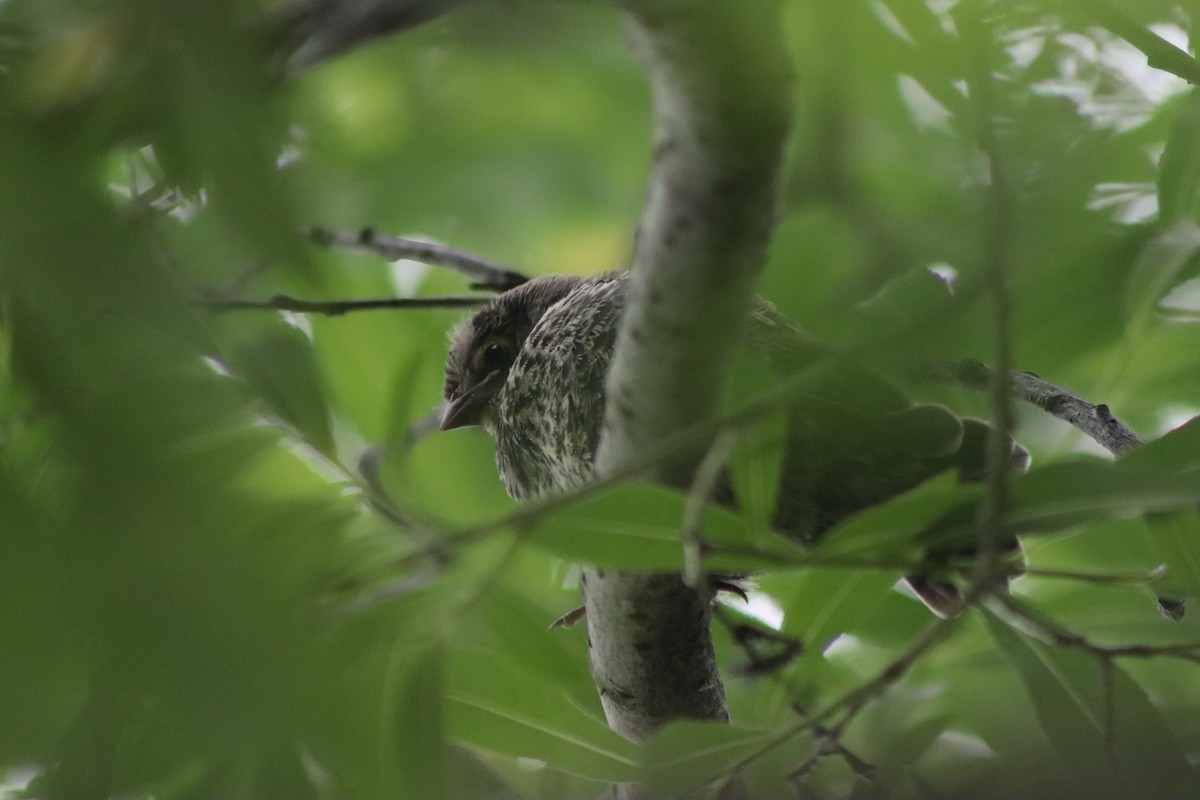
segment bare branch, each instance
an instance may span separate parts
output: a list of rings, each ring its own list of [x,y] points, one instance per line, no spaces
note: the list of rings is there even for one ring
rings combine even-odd
[[[388,309],[444,309],[472,307],[485,303],[488,298],[479,296],[448,296],[405,298],[376,298],[318,301],[303,300],[283,294],[277,294],[267,300],[204,298],[193,300],[192,305],[217,311],[254,310],[269,310],[319,314],[329,316],[339,316],[349,312]]]
[[[1032,372],[1009,372],[1009,390],[1015,398],[1036,406],[1077,428],[1116,455],[1124,454],[1141,445],[1144,441],[1116,419],[1105,404],[1094,405],[1067,390],[1043,380]],[[944,382],[957,384],[976,390],[985,390],[990,384],[995,371],[990,367],[973,358],[954,363],[940,363],[929,365],[926,370],[928,377]]]
[[[282,72],[290,76],[364,44],[416,26],[442,15],[462,4],[466,0],[294,0],[269,10],[260,23],[266,38],[278,53]]]
[[[406,259],[451,269],[467,276],[473,280],[471,288],[492,290],[502,292],[525,283],[529,277],[496,262],[466,250],[428,242],[379,234],[369,227],[357,232],[340,231],[314,225],[308,233],[310,239],[320,247],[335,248],[378,256],[388,261]]]

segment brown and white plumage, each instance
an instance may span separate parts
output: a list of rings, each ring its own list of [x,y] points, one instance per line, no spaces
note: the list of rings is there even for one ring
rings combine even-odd
[[[626,281],[623,273],[589,279],[567,276],[548,276],[535,279],[494,299],[456,331],[447,364],[444,394],[449,404],[441,426],[445,429],[480,423],[497,438],[497,467],[509,494],[521,501],[575,489],[589,479],[604,411],[604,380],[623,303]]]

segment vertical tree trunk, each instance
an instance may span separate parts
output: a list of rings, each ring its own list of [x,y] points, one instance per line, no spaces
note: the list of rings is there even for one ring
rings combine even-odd
[[[631,35],[651,77],[656,125],[654,160],[636,244],[631,289],[607,383],[609,403],[596,463],[601,475],[617,470],[647,448],[717,411],[774,224],[790,115],[790,69],[780,34],[779,5],[772,0],[626,0]],[[680,717],[728,721],[728,712],[708,630],[708,602],[674,575],[626,574],[587,569],[584,574],[591,666],[610,726],[630,739],[642,739],[668,720]],[[662,466],[656,478],[668,483],[686,485],[704,445]]]

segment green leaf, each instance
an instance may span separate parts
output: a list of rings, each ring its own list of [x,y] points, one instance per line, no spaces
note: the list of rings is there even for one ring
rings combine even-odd
[[[396,417],[414,416],[422,404],[429,410],[440,400],[441,365],[445,354],[436,317],[396,313],[359,313],[336,318],[309,318],[314,334],[315,351],[336,408],[365,440],[378,443],[397,437]],[[382,274],[369,273],[338,281],[339,290],[356,297],[387,295],[394,291]]]
[[[1008,511],[1009,521],[1019,529],[1039,529],[1116,516],[1173,510],[1200,502],[1200,482],[1186,477],[1165,476],[1160,473],[1126,468],[1120,463],[1097,461],[1079,461],[1058,463],[1031,472],[1014,482],[1011,505]]]
[[[1119,463],[1124,467],[1176,473],[1196,470],[1200,470],[1200,417],[1194,417],[1186,423],[1147,443],[1121,458]]]
[[[740,432],[729,466],[735,496],[752,532],[765,534],[771,529],[779,486],[787,433],[787,417],[785,409],[781,405]],[[760,358],[745,357],[738,361],[732,382],[736,396],[735,404],[775,385],[777,381]]]
[[[916,267],[894,277],[872,297],[855,309],[854,320],[859,328],[861,341],[879,343],[887,346],[910,336],[912,329],[927,320],[942,317],[951,310],[954,298],[946,282],[925,267]]]
[[[895,46],[903,61],[901,68],[903,73],[916,79],[927,92],[956,117],[963,118],[968,112],[961,93],[955,90],[953,82],[962,77],[962,45],[945,30],[938,18],[925,3],[911,0],[891,0],[884,4],[913,42],[898,40]]]
[[[255,48],[226,24],[234,12],[229,1],[209,3],[182,2],[164,6],[151,5],[128,17],[145,27],[135,33],[144,41],[133,63],[145,73],[136,77],[142,114],[151,118],[156,136],[153,144],[174,182],[205,187],[209,207],[232,232],[257,246],[260,255],[288,264],[295,276],[313,277],[301,269],[310,265],[307,252],[295,232],[294,201],[273,162],[284,128]]]
[[[385,446],[392,451],[403,452],[412,446],[411,437],[411,428],[417,420],[429,413],[434,404],[430,397],[418,396],[418,389],[424,385],[421,379],[428,351],[416,350],[402,356],[396,366],[392,395],[387,405],[390,413],[386,430]]]
[[[1152,517],[1146,520],[1145,535],[1153,552],[1161,564],[1166,566],[1166,574],[1154,584],[1155,590],[1163,594],[1177,594],[1200,599],[1200,514],[1194,508],[1168,515]]]
[[[878,603],[896,581],[897,575],[891,572],[810,569],[794,576],[797,587],[796,593],[785,609],[784,631],[801,639],[805,647],[801,663],[810,663],[820,659],[826,646],[842,633],[852,630]]]
[[[1170,289],[1186,277],[1186,269],[1193,264],[1200,249],[1200,227],[1189,218],[1178,220],[1145,244],[1129,274],[1125,294],[1125,314],[1135,335],[1145,326],[1148,316]]]
[[[682,555],[680,529],[684,500],[678,493],[660,487],[645,485],[629,485],[606,490],[595,496],[567,506],[538,520],[528,535],[530,541],[559,556],[614,569],[672,570],[682,568]]]
[[[1005,531],[1021,534],[1050,533],[1086,523],[1151,513],[1170,512],[1200,504],[1200,482],[1191,476],[1166,475],[1144,469],[1130,469],[1122,462],[1110,462],[1090,459],[1060,462],[1032,470],[1012,483],[1003,524]],[[972,505],[955,509],[920,539],[929,544],[968,542],[976,533],[976,510]]]
[[[916,761],[934,745],[938,738],[947,731],[949,720],[944,716],[934,716],[907,725],[894,735],[888,737],[885,750],[880,759],[880,764],[892,767],[897,767],[910,764]]]
[[[777,572],[761,576],[758,581],[764,592],[780,601],[784,611],[782,633],[799,640],[804,647],[798,657],[789,663],[786,682],[763,684],[760,690],[762,707],[768,710],[768,719],[773,722],[794,718],[793,704],[798,696],[805,697],[805,705],[817,702],[814,698],[846,686],[839,673],[843,669],[825,658],[825,650],[843,633],[858,633],[867,621],[880,618],[881,603],[897,580],[896,572],[855,569],[827,569],[816,567],[797,571]]]
[[[670,724],[644,744],[641,752],[640,779],[654,797],[684,797],[691,792],[728,776],[741,761],[764,748],[773,738],[770,733],[721,724],[681,721]]]
[[[953,474],[945,473],[885,503],[856,514],[837,526],[820,541],[814,550],[814,559],[871,561],[902,558],[911,555],[915,549],[917,536],[950,511],[964,506],[964,502],[978,496],[980,487],[961,485]]]
[[[1192,792],[1197,778],[1169,727],[1138,684],[1119,665],[1104,662],[1084,652],[1053,646],[1014,630],[992,612],[984,611],[986,625],[994,640],[1015,667],[1032,702],[1043,729],[1063,761],[1081,781],[1081,796],[1093,793],[1110,797],[1136,797],[1144,785],[1152,785],[1161,796],[1185,796]]]
[[[385,755],[385,761],[393,771],[392,777],[400,798],[415,800],[434,800],[447,797],[447,764],[444,735],[444,715],[443,685],[445,664],[444,654],[440,646],[435,645],[417,656],[415,661],[403,673],[396,688],[397,694],[384,709],[389,750]],[[412,644],[398,641],[394,658],[403,659],[412,657],[402,651]]]
[[[636,763],[634,746],[610,730],[598,714],[588,712],[572,702],[541,676],[518,668],[493,654],[461,650],[453,654],[447,690],[447,725],[451,736],[465,745],[506,756],[540,759],[552,767],[574,775],[615,782],[632,780]]]
[[[561,687],[585,686],[589,698],[594,698],[595,693],[586,664],[577,642],[562,630],[548,631],[549,625],[562,614],[551,611],[504,587],[497,587],[491,591],[482,611],[490,632],[502,649],[504,655],[522,668],[539,673],[548,681],[553,681]],[[569,602],[582,603],[577,591],[570,596]]]
[[[321,376],[318,371],[311,344],[301,331],[280,321],[275,321],[257,334],[240,340],[227,349],[226,356],[231,368],[251,385],[281,419],[295,428],[308,443],[327,456],[334,456],[334,445],[327,402]]]
[[[618,486],[564,507],[538,519],[528,534],[529,540],[559,556],[613,569],[678,570],[684,565],[681,538],[683,513],[688,498],[678,492],[655,485],[636,484]],[[701,535],[719,554],[721,545],[736,546],[748,552],[747,521],[729,510],[709,504],[702,514]],[[712,569],[755,569],[784,558],[795,558],[795,549],[775,538],[767,547],[745,555],[715,556],[705,562]]]
[[[1176,120],[1162,155],[1158,172],[1158,203],[1160,220],[1168,225],[1179,219],[1195,219],[1200,212],[1200,149],[1197,145],[1200,140],[1200,89],[1193,87],[1179,108]]]

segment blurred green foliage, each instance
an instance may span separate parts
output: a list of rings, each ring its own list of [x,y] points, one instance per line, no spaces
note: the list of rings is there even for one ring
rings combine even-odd
[[[640,67],[625,48],[618,15],[602,3],[487,3],[347,55],[286,82],[273,75],[253,31],[265,4],[239,0],[8,0],[0,5],[0,795],[51,798],[378,798],[594,797],[607,782],[642,777],[668,796],[720,778],[738,764],[759,797],[789,796],[789,776],[817,747],[797,726],[796,708],[819,709],[893,660],[930,623],[927,611],[893,586],[903,567],[835,567],[820,557],[911,559],[914,540],[978,493],[937,481],[838,530],[807,565],[764,571],[754,597],[782,613],[782,631],[806,642],[803,657],[765,678],[736,677],[742,654],[721,627],[714,629],[736,727],[680,726],[641,749],[607,731],[586,667],[584,631],[545,628],[579,602],[570,557],[615,567],[676,565],[682,557],[671,536],[683,502],[668,493],[636,486],[565,509],[531,527],[490,523],[513,511],[493,470],[490,440],[477,429],[413,439],[409,429],[437,405],[449,311],[371,312],[328,318],[197,309],[196,297],[377,297],[413,288],[385,263],[311,248],[295,232],[307,223],[429,237],[535,272],[601,272],[627,260],[650,153],[649,96]],[[1086,17],[1086,2],[989,5],[998,98],[996,120],[1016,211],[1010,234],[1015,364],[1102,402],[1148,438],[1179,424],[1200,407],[1199,193],[1198,95]],[[788,1],[782,24],[796,64],[796,118],[786,202],[761,291],[811,330],[886,366],[913,357],[992,357],[979,181],[983,168],[963,87],[966,55],[942,3]],[[1179,659],[1098,660],[990,613],[974,613],[848,728],[843,740],[895,797],[1182,797],[1199,784],[1200,667]],[[1012,516],[1035,569],[1129,576],[1167,565],[1159,590],[1200,599],[1199,445],[1195,423],[1115,466],[1091,454],[1068,428],[1023,408],[1018,434],[1038,466],[1015,490]],[[1014,583],[1017,598],[1098,644],[1200,642],[1200,619],[1161,620],[1144,581],[1100,583],[1029,576]],[[712,540],[753,554],[725,557],[732,569],[803,559],[765,535],[752,501],[745,534],[733,513],[712,511]],[[834,755],[804,774],[807,796],[875,796],[868,780]],[[1124,0],[1121,11],[1187,49],[1188,5]],[[769,499],[770,459],[743,458],[739,489]],[[419,294],[462,292],[464,278],[417,269]],[[927,398],[986,415],[983,398],[925,386]]]

